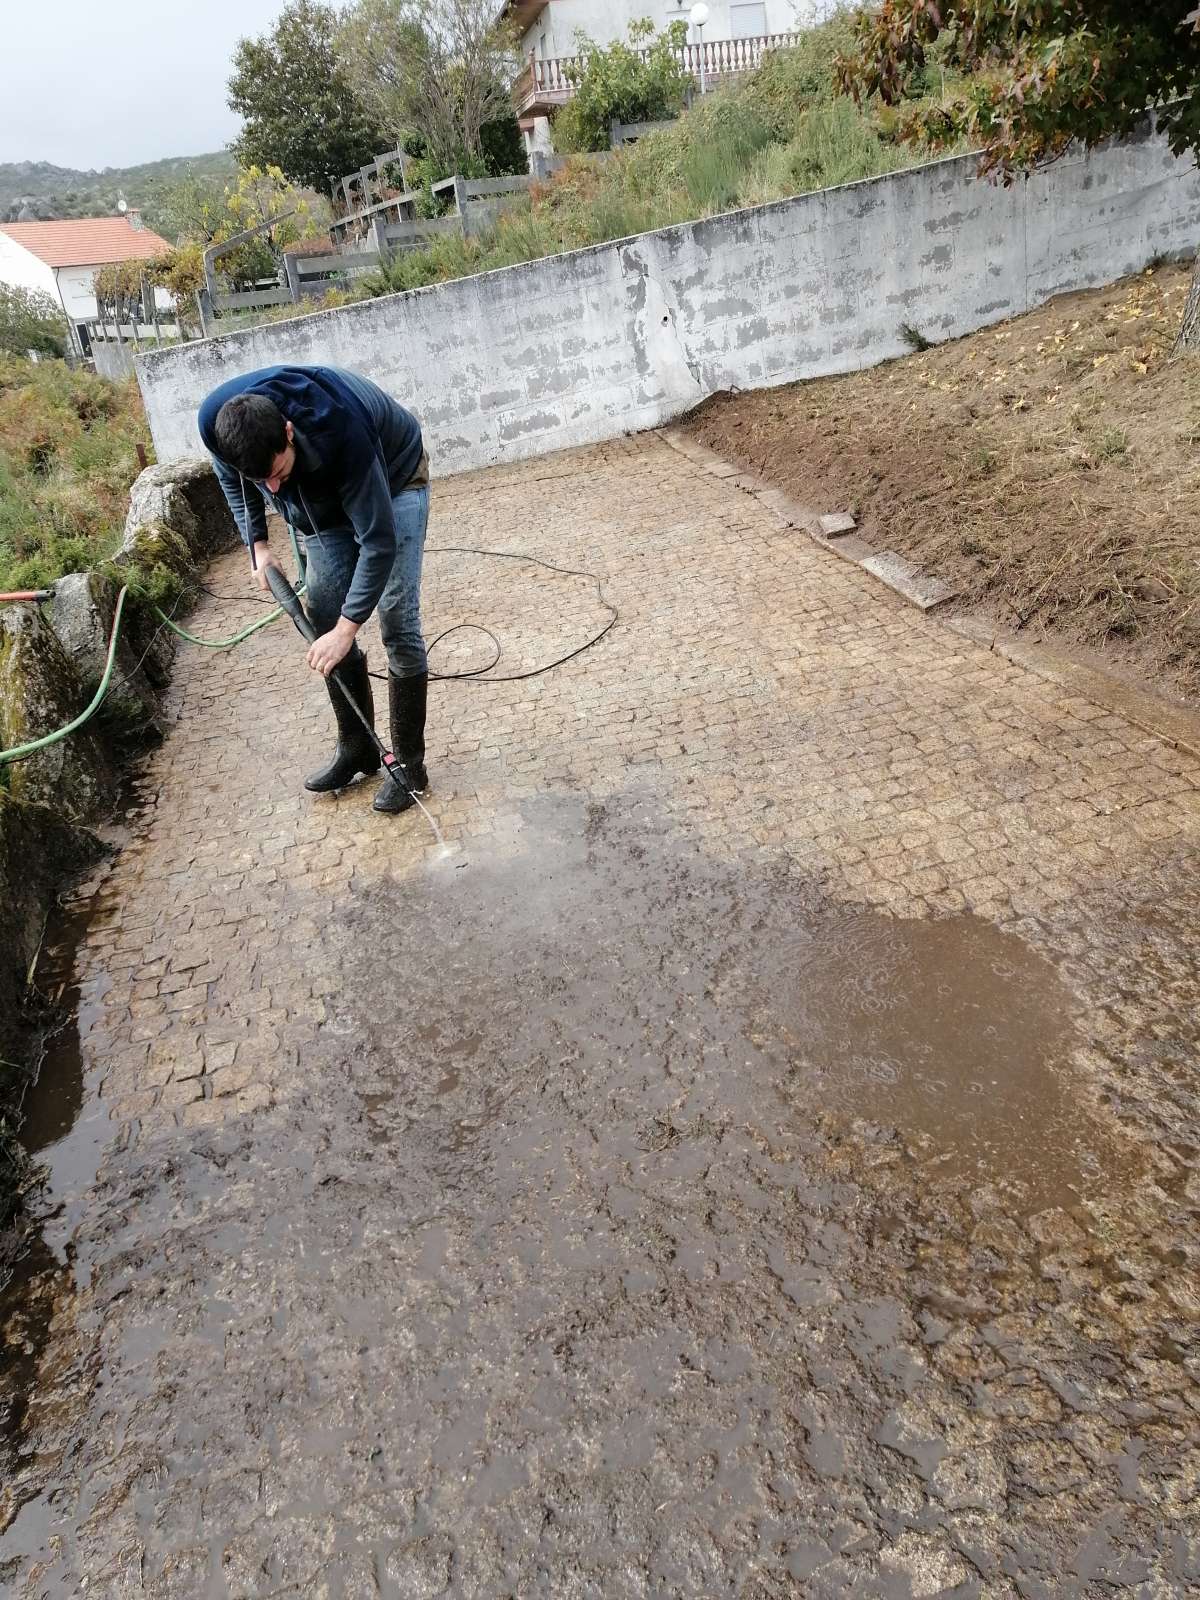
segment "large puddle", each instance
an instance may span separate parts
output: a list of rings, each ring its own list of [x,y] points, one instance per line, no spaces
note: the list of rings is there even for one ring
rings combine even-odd
[[[924,1146],[944,1169],[1028,1186],[1031,1198],[1065,1202],[1100,1175],[1096,1130],[1089,1125],[1069,1063],[1077,1003],[1048,962],[1016,937],[977,917],[963,914],[936,920],[906,921],[869,916],[838,920],[835,939],[818,920],[798,932],[788,965],[778,970],[773,1007],[790,1060],[789,1090],[800,1105],[827,1106],[877,1122],[892,1123]]]
[[[970,914],[916,921],[831,907],[784,871],[718,865],[665,832],[649,812],[601,811],[564,802],[538,804],[506,819],[499,838],[476,843],[424,877],[365,889],[352,900],[342,934],[348,979],[334,1005],[348,1033],[368,1024],[384,1078],[390,1052],[453,1101],[484,1085],[483,1104],[455,1124],[464,1140],[498,1116],[516,1073],[545,1071],[558,1059],[606,1076],[614,1093],[642,1093],[650,1116],[670,1103],[677,1114],[736,1117],[769,1091],[800,1127],[818,1119],[891,1125],[933,1175],[1001,1184],[1029,1208],[1075,1203],[1113,1161],[1110,1133],[1088,1114],[1071,1063],[1076,999],[1047,960],[1017,938]],[[415,937],[391,933],[385,901],[394,894]]]
[[[1072,1062],[1078,1001],[1050,963],[1020,940],[968,915],[917,923],[844,908],[776,862],[716,861],[635,799],[604,807],[565,797],[514,808],[454,856],[403,874],[369,862],[336,908],[283,882],[263,895],[273,930],[272,971],[323,997],[324,1019],[307,1031],[273,1108],[133,1146],[95,1174],[111,1130],[96,1117],[86,1030],[107,978],[85,963],[76,1016],[31,1101],[27,1133],[49,1159],[48,1241],[3,1307],[21,1350],[9,1373],[10,1496],[0,1506],[0,1575],[45,1558],[74,1502],[36,1452],[38,1402],[57,1392],[55,1356],[69,1341],[71,1280],[93,1282],[104,1328],[95,1395],[71,1378],[52,1422],[87,1469],[103,1473],[115,1439],[130,1459],[162,1463],[113,1514],[113,1538],[147,1539],[154,1565],[195,1546],[193,1476],[241,1472],[245,1450],[269,1439],[276,1512],[260,1518],[281,1593],[293,1510],[327,1505],[351,1518],[380,1457],[392,1488],[471,1552],[488,1519],[562,1484],[654,1482],[654,1506],[676,1492],[715,1550],[734,1518],[762,1514],[761,1460],[808,1451],[800,1481],[833,1495],[853,1468],[850,1444],[926,1371],[909,1329],[919,1294],[885,1224],[891,1208],[957,1249],[966,1194],[1015,1214],[1070,1208],[1112,1182],[1122,1148]],[[856,1209],[855,1174],[883,1151],[881,1204]],[[844,1345],[860,1366],[812,1388],[805,1364],[837,1361]],[[536,1547],[540,1515],[505,1525],[514,1550]],[[308,1450],[345,1434],[348,1453],[311,1465]],[[699,1437],[719,1413],[730,1443],[709,1447]],[[641,1508],[632,1525],[647,1546],[660,1524]],[[732,1579],[694,1584],[684,1592],[742,1593]],[[743,1450],[731,1400],[758,1431]],[[628,1514],[614,1501],[597,1512],[608,1530]],[[220,1572],[224,1522],[207,1539]],[[795,1419],[819,1391],[820,1405],[798,1432]],[[924,1450],[884,1430],[883,1446]],[[70,1549],[47,1572],[70,1574]]]
[[[33,1198],[42,1226],[43,1239],[55,1260],[64,1263],[73,1233],[86,1209],[94,1179],[114,1130],[99,1095],[87,1093],[83,1040],[100,1014],[112,980],[103,972],[92,973],[81,988],[76,958],[92,922],[111,907],[104,894],[57,920],[52,939],[42,952],[38,970],[38,988],[62,1019],[46,1037],[37,1080],[26,1094],[20,1130],[21,1143],[43,1171],[45,1179]]]
[[[99,974],[81,994],[76,967],[78,952],[91,921],[105,906],[100,897],[92,904],[59,919],[41,956],[38,972],[39,989],[61,1018],[45,1039],[37,1080],[27,1092],[20,1131],[21,1142],[43,1174],[28,1200],[38,1232],[0,1289],[0,1326],[4,1339],[4,1360],[0,1378],[0,1461],[16,1452],[36,1379],[37,1365],[57,1304],[70,1290],[74,1278],[71,1241],[86,1212],[100,1162],[114,1132],[100,1097],[87,1094],[81,1040],[97,1016],[110,979]],[[0,1494],[0,1521],[5,1497]]]

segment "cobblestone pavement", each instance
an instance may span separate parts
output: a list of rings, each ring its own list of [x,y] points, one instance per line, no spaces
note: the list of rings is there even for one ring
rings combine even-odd
[[[12,1409],[0,1570],[13,1596],[1037,1596],[1184,1595],[1200,1584],[1198,1361],[1197,872],[1200,764],[1155,736],[925,618],[656,435],[437,484],[431,543],[523,551],[600,573],[622,620],[604,643],[548,676],[503,685],[437,684],[429,729],[434,813],[458,852],[439,861],[422,819],[374,817],[371,784],[315,800],[299,784],[328,741],[325,699],[281,625],[231,654],[184,653],[173,690],[176,728],[145,770],[129,845],[78,899],[78,1121],[50,1150],[55,1210],[8,1329],[27,1401]],[[445,552],[427,559],[429,633],[466,619],[494,626],[513,672],[574,647],[605,622],[592,583],[514,561]],[[245,618],[247,604],[209,600],[194,626],[215,637]],[[488,659],[479,635],[453,634],[438,654],[455,671]],[[240,592],[239,560],[214,566],[212,588]]]

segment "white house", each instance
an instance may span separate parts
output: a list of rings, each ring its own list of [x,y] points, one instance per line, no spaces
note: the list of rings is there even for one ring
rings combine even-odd
[[[548,58],[572,56],[576,51],[576,35],[581,32],[602,46],[627,37],[630,23],[645,18],[661,28],[675,21],[688,22],[692,0],[509,0],[502,13],[522,31],[522,54]],[[793,0],[708,0],[709,19],[702,33],[706,40],[761,37],[792,32],[797,28],[797,7]],[[695,38],[689,23],[689,39]]]
[[[574,89],[566,67],[577,54],[581,34],[602,47],[627,38],[630,23],[646,18],[661,29],[676,21],[686,23],[688,30],[684,62],[698,79],[703,65],[706,80],[755,67],[765,49],[791,39],[802,17],[809,22],[824,11],[824,0],[708,0],[708,19],[701,31],[691,23],[692,0],[506,0],[499,15],[520,30],[521,52],[527,64],[514,89],[515,108],[530,151],[550,148],[550,123],[558,108],[569,100]]]
[[[88,353],[88,336],[84,324],[98,315],[93,283],[97,269],[106,264],[153,258],[171,251],[169,243],[143,225],[137,211],[131,211],[124,216],[40,222],[0,224],[0,283],[43,291],[61,306],[71,328],[72,341],[79,354]],[[159,306],[170,306],[170,297],[156,290]]]

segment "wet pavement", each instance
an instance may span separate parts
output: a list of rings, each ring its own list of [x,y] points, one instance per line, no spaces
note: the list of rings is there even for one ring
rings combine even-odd
[[[1200,765],[1155,736],[948,632],[777,523],[735,487],[651,437],[439,484],[431,541],[518,550],[600,572],[623,618],[607,641],[546,679],[433,689],[431,806],[455,849],[442,857],[419,818],[374,818],[368,785],[323,802],[296,792],[328,717],[289,636],[272,629],[230,657],[182,656],[173,694],[178,726],[144,773],[130,844],[74,904],[59,960],[77,1018],[47,1066],[28,1133],[49,1163],[43,1239],[8,1292],[2,1577],[13,1596],[1023,1596],[1184,1596],[1200,1584],[1198,964]],[[497,628],[511,672],[563,653],[605,624],[592,584],[518,564],[447,553],[427,566],[429,632],[469,617]],[[456,634],[441,657],[455,669],[488,658],[486,640]],[[219,636],[247,607],[210,600],[199,630]],[[232,559],[214,569],[214,589],[237,590]]]

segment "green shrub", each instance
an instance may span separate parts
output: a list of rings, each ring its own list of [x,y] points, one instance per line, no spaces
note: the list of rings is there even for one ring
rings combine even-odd
[[[631,123],[662,120],[678,115],[693,84],[676,54],[686,35],[686,24],[676,22],[656,37],[652,23],[643,21],[630,24],[628,43],[618,41],[603,49],[582,35],[577,40],[582,66],[576,78],[575,95],[559,113],[555,126],[555,147],[564,152],[600,151],[610,147],[612,122]]]
[[[0,589],[43,587],[65,572],[93,567],[113,551],[123,528],[130,485],[139,471],[136,443],[150,444],[138,390],[132,379],[117,385],[86,371],[70,371],[59,361],[7,361],[0,357]]]
[[[23,357],[33,354],[52,357],[61,356],[65,348],[67,325],[62,310],[48,294],[36,290],[0,283],[0,352],[10,356]]]
[[[773,142],[771,128],[745,100],[731,100],[715,105],[712,116],[689,119],[695,125],[695,134],[683,145],[679,162],[680,177],[695,214],[705,216],[737,206],[744,179],[756,156]]]
[[[767,204],[796,192],[799,186],[793,163],[793,153],[788,145],[772,144],[759,151],[742,174],[738,194],[738,203],[745,207]]]
[[[800,116],[812,100],[832,100],[836,96],[835,59],[852,48],[854,35],[851,10],[845,7],[824,23],[801,34],[796,45],[785,50],[772,51],[766,55],[749,88],[749,96],[781,142],[785,142],[795,133]]]
[[[485,176],[496,177],[522,173],[527,170],[527,157],[523,137],[516,116],[512,115],[483,125],[481,132],[481,143],[485,167]]]
[[[848,99],[840,98],[826,102],[814,102],[804,114],[798,133],[788,146],[790,169],[800,192],[847,183],[882,174],[911,164],[911,158],[895,146],[882,141],[874,127]]]

